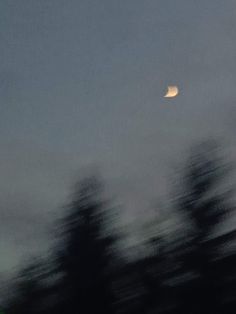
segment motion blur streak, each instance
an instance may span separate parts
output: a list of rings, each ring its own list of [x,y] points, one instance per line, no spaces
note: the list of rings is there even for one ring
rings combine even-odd
[[[169,215],[154,217],[149,225],[150,229],[144,228],[142,241],[128,248],[124,247],[124,228],[117,227],[117,210],[104,198],[104,185],[99,177],[87,177],[76,185],[72,196],[72,200],[65,209],[64,218],[57,223],[58,228],[56,245],[47,256],[29,262],[10,285],[9,293],[5,300],[6,313],[15,314],[22,313],[94,313],[179,313],[183,314],[196,313],[234,313],[236,304],[236,249],[236,230],[223,230],[221,225],[231,219],[235,206],[227,180],[233,169],[226,163],[216,142],[208,141],[192,148],[176,183],[174,197],[165,200],[171,207]],[[130,257],[129,252],[133,250],[134,254]]]

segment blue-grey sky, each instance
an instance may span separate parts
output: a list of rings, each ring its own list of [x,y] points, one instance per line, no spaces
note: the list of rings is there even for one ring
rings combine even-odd
[[[0,197],[1,201],[0,214],[1,223],[0,234],[0,272],[10,270],[21,261],[22,257],[42,251],[49,242],[49,226],[64,203],[73,182],[88,167],[95,164],[99,166],[114,196],[125,205],[124,216],[131,217],[147,209],[151,200],[165,192],[170,169],[176,162],[181,161],[186,149],[191,142],[210,136],[220,137],[230,149],[235,150],[236,100],[236,2],[232,0],[127,0],[123,1],[111,0],[29,0],[13,1],[7,0],[0,3],[0,106],[1,110],[0,119]],[[177,98],[170,100],[162,98],[168,85],[178,84],[181,92]]]

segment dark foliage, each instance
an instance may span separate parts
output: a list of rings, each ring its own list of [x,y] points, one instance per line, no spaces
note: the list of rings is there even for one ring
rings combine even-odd
[[[7,312],[11,314],[31,313],[75,313],[79,314],[110,313],[138,314],[144,313],[187,314],[235,314],[236,304],[236,253],[235,249],[236,239],[236,231],[227,232],[220,228],[233,211],[233,204],[225,184],[230,169],[219,156],[217,146],[212,141],[194,147],[186,163],[172,213],[178,216],[180,223],[176,224],[175,229],[162,232],[158,223],[156,227],[157,234],[146,240],[146,246],[139,247],[143,254],[133,260],[127,260],[117,248],[117,239],[114,235],[112,222],[110,218],[113,212],[108,202],[104,201],[101,183],[95,178],[90,178],[81,182],[76,188],[72,202],[66,210],[66,214],[60,225],[60,239],[56,248],[53,252],[53,263],[36,263],[27,268],[20,274],[15,285],[15,293],[8,303]]]
[[[108,210],[107,205],[102,198],[101,184],[94,178],[89,178],[80,183],[74,195],[74,199],[68,209],[68,213],[64,219],[61,227],[62,233],[62,239],[59,245],[58,253],[56,262],[58,267],[57,270],[61,275],[60,285],[58,295],[60,302],[59,312],[62,313],[74,312],[79,313],[112,313],[114,300],[112,290],[111,272],[113,261],[113,255],[114,238],[105,231],[108,215]]]

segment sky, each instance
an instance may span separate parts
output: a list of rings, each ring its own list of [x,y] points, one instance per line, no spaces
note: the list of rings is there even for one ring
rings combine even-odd
[[[236,21],[236,2],[232,0],[127,0],[123,1],[107,0],[29,0],[13,1],[0,1],[0,109],[0,172],[0,221],[0,274],[9,273],[28,256],[44,252],[52,238],[51,227],[67,199],[74,182],[85,173],[86,169],[99,168],[109,187],[112,196],[123,205],[123,220],[144,215],[152,201],[166,193],[169,178],[177,163],[183,160],[189,145],[204,138],[218,137],[235,156],[236,106],[236,43],[235,39]],[[163,98],[168,85],[178,85],[180,92],[178,97],[171,99]]]

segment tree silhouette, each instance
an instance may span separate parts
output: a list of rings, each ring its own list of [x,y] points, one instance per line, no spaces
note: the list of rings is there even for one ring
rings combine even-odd
[[[182,267],[182,272],[187,278],[182,286],[178,287],[179,300],[182,300],[179,312],[184,313],[220,313],[222,306],[222,301],[223,277],[222,270],[217,262],[221,255],[217,241],[212,241],[218,237],[217,228],[223,220],[226,213],[233,209],[226,196],[227,194],[224,190],[223,193],[221,184],[224,180],[227,173],[228,168],[218,156],[217,145],[213,142],[207,142],[195,147],[189,158],[185,169],[182,192],[178,199],[178,207],[186,218],[187,224],[190,226],[188,235],[182,249],[181,261]]]
[[[42,261],[40,258],[35,260],[31,261],[31,263],[23,268],[15,279],[13,289],[14,291],[7,303],[6,308],[6,312],[10,314],[26,314],[41,313],[43,309],[43,301],[47,292],[44,285],[44,281],[47,277],[47,273],[45,261]]]
[[[64,313],[72,312],[79,313],[112,313],[114,300],[113,296],[112,285],[111,270],[113,261],[114,237],[106,231],[109,213],[106,202],[104,202],[102,196],[101,183],[95,178],[88,178],[80,182],[76,189],[73,201],[68,208],[66,216],[63,220],[62,227],[62,238],[58,247],[57,262],[57,270],[61,275],[61,280],[59,281],[58,294],[60,300],[57,312]]]
[[[217,145],[213,142],[207,142],[193,147],[182,174],[174,209],[172,213],[168,211],[163,220],[159,211],[158,219],[152,219],[147,225],[148,229],[143,225],[143,240],[133,246],[136,258],[128,259],[129,255],[117,250],[117,239],[114,235],[114,225],[111,219],[114,212],[109,203],[105,201],[101,182],[95,177],[86,178],[76,185],[72,201],[66,209],[65,215],[59,226],[60,237],[56,247],[46,259],[33,261],[20,272],[14,284],[14,292],[6,307],[6,314],[63,314],[67,313],[88,314],[97,313],[110,314],[114,313],[121,314],[165,314],[235,314],[236,302],[236,255],[235,250],[236,230],[220,232],[222,224],[234,209],[229,188],[224,184],[230,172],[228,165],[221,159]]]

